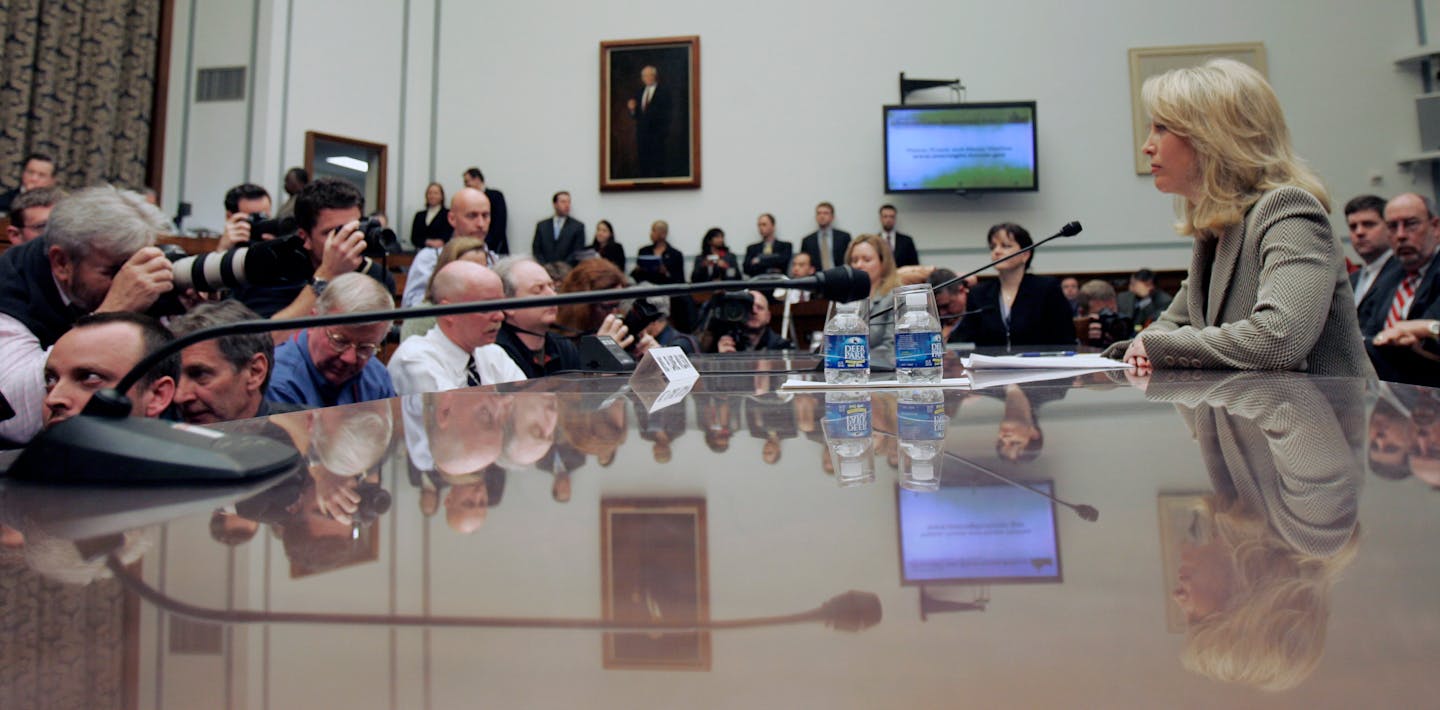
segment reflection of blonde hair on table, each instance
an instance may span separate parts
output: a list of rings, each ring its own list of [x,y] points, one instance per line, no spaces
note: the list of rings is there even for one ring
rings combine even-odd
[[[612,462],[619,447],[627,439],[628,429],[624,400],[617,400],[601,410],[592,410],[584,406],[566,406],[560,408],[558,425],[561,437],[580,453],[596,456],[600,466],[607,466]]]
[[[1186,646],[1181,659],[1186,670],[1224,682],[1242,684],[1272,691],[1294,688],[1316,669],[1323,653],[1329,614],[1330,589],[1342,571],[1354,560],[1360,534],[1358,524],[1348,541],[1329,557],[1303,553],[1290,546],[1261,516],[1240,503],[1209,495],[1205,500],[1216,539],[1228,550],[1231,578],[1228,595],[1216,611],[1189,621]]]

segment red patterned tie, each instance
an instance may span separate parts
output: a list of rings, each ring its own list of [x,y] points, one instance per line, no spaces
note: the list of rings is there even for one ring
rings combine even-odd
[[[1396,289],[1395,297],[1385,323],[1385,328],[1389,329],[1405,319],[1408,310],[1415,294],[1415,276],[1407,275]]]

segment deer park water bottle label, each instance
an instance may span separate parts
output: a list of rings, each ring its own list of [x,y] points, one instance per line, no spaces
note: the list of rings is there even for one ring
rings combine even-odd
[[[848,439],[865,438],[871,436],[871,404],[868,398],[863,400],[835,402],[827,402],[825,417],[825,433],[833,439]]]
[[[826,336],[825,361],[825,368],[832,370],[858,370],[869,369],[869,359],[868,336],[861,334],[832,334]]]
[[[905,332],[896,334],[896,368],[921,368],[940,367],[943,361],[944,347],[938,332]]]
[[[936,403],[914,403],[900,402],[897,407],[898,435],[900,439],[913,440],[937,440],[944,439],[949,420],[945,413],[945,405],[943,401]]]

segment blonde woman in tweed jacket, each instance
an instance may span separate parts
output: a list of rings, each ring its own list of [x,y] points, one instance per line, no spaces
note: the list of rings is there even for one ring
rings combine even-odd
[[[1106,353],[1136,365],[1139,375],[1156,368],[1292,370],[1321,375],[1373,377],[1373,371],[1363,347],[1351,289],[1342,262],[1341,247],[1330,230],[1328,197],[1318,178],[1293,154],[1284,117],[1273,90],[1257,71],[1236,61],[1219,59],[1198,67],[1174,70],[1147,80],[1141,92],[1152,123],[1143,151],[1149,157],[1157,190],[1176,195],[1181,219],[1176,230],[1195,239],[1188,276],[1167,312],[1133,340],[1117,344]]]

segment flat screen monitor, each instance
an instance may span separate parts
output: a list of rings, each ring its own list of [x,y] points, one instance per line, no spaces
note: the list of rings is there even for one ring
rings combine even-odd
[[[1063,582],[1055,504],[1037,493],[996,482],[972,482],[955,486],[948,483],[936,491],[920,492],[897,488],[901,576],[904,585],[947,583],[1058,583]],[[1024,485],[1053,495],[1052,481],[1027,481]]]
[[[973,104],[884,106],[886,192],[990,192],[1037,191],[1039,183],[1036,138],[1036,104],[1032,101]]]

